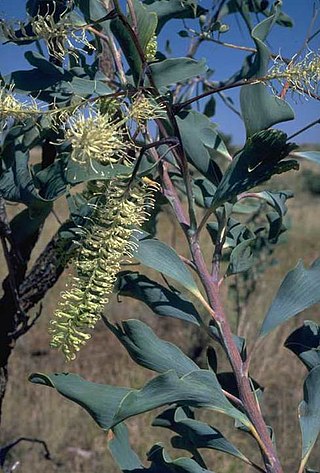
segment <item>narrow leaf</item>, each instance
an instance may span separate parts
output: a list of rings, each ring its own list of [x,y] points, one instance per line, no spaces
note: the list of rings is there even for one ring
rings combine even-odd
[[[205,63],[205,58],[199,61],[189,58],[172,58],[151,64],[150,67],[156,88],[166,87],[177,82],[185,81],[193,77],[203,75],[207,71],[207,67]]]
[[[305,269],[301,260],[296,267],[287,274],[282,283],[275,298],[272,303],[265,317],[260,333],[263,337],[276,327],[316,303],[320,302],[320,258],[311,265],[309,269]]]
[[[196,370],[200,368],[196,364],[175,345],[159,338],[153,331],[153,330],[141,321],[132,319],[131,320],[123,321],[122,324],[113,325],[106,320],[105,322],[109,328],[119,340],[126,349],[133,360],[138,364],[159,373],[163,373],[171,369],[175,370],[179,377]]]
[[[315,366],[309,373],[304,384],[304,399],[299,406],[299,417],[302,436],[302,458],[304,463],[305,463],[310,454],[312,449],[315,444],[320,431],[320,414],[319,416],[320,408],[320,366]]]
[[[176,290],[171,286],[169,289],[143,275],[136,272],[124,272],[119,274],[115,290],[120,296],[125,296],[134,298],[143,302],[158,316],[171,317],[183,320],[199,326],[202,321],[194,305],[185,298]]]
[[[108,443],[108,447],[114,459],[122,471],[133,472],[137,470],[140,472],[147,471],[144,468],[142,463],[139,458],[130,445],[129,441],[128,430],[125,424],[121,423],[114,427],[113,431],[114,437]]]
[[[293,352],[309,370],[313,369],[316,366],[320,365],[320,326],[316,323],[312,321],[308,320],[304,321],[304,325],[295,330],[286,340],[284,346]]]
[[[180,408],[171,408],[162,413],[153,421],[153,425],[170,429],[179,435],[179,437],[173,437],[172,440],[173,447],[188,450],[192,453],[196,449],[207,448],[227,453],[244,461],[248,461],[246,457],[230,442],[226,439],[220,431],[213,427],[207,424],[188,417],[184,414],[183,409],[179,407]]]
[[[182,405],[188,405],[196,407],[205,407],[225,414],[238,420],[249,427],[250,423],[245,414],[234,408],[224,395],[214,373],[204,370],[198,370],[179,378],[175,371],[171,370],[158,376],[150,381],[140,390],[103,385],[87,381],[77,375],[68,373],[57,373],[49,375],[33,373],[29,378],[31,382],[55,388],[60,394],[82,406],[93,418],[102,429],[108,430],[128,418],[168,404],[176,403]]]
[[[139,239],[139,247],[135,255],[136,258],[144,265],[156,270],[165,275],[174,279],[196,296],[202,298],[201,294],[190,272],[173,248],[156,239]]]

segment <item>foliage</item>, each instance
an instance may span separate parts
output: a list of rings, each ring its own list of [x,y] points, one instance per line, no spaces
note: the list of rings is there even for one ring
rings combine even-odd
[[[136,363],[158,374],[140,388],[96,384],[72,373],[30,374],[30,382],[54,388],[58,393],[83,407],[102,430],[113,432],[108,439],[109,449],[121,471],[210,473],[209,466],[199,450],[208,448],[228,454],[262,472],[282,473],[272,432],[260,413],[264,389],[248,374],[253,350],[248,351],[246,340],[235,332],[223,306],[220,289],[227,278],[247,277],[263,253],[270,254],[285,230],[286,200],[293,196],[289,190],[270,191],[265,183],[274,175],[298,169],[297,156],[317,161],[317,152],[299,152],[284,132],[270,127],[295,117],[285,97],[288,89],[315,96],[319,72],[319,58],[316,53],[296,63],[281,62],[269,71],[270,53],[266,42],[274,24],[289,28],[293,25],[277,0],[269,10],[267,1],[227,1],[215,6],[214,15],[192,0],[127,0],[125,7],[114,0],[109,9],[97,0],[58,1],[36,0],[27,2],[28,19],[13,26],[1,21],[1,31],[6,41],[21,45],[36,44],[40,52],[28,51],[25,56],[31,67],[2,77],[0,99],[0,118],[3,128],[0,186],[2,200],[24,204],[28,208],[6,227],[5,211],[0,214],[4,243],[11,245],[6,257],[10,270],[16,270],[16,247],[26,245],[35,236],[18,282],[11,278],[6,288],[14,307],[5,340],[8,347],[16,335],[31,327],[20,305],[19,294],[28,259],[43,224],[57,199],[64,199],[70,218],[61,225],[54,251],[60,262],[37,302],[54,283],[67,263],[74,269],[51,324],[52,344],[71,361],[90,335],[100,317]],[[158,337],[145,323],[131,318],[118,324],[102,313],[113,292],[141,301],[158,316],[175,318],[193,324],[221,346],[230,364],[230,372],[219,372],[215,349],[211,345],[207,352],[207,369],[202,369],[176,346]],[[301,461],[298,472],[308,471],[307,462],[320,430],[319,404],[320,394],[320,327],[312,320],[290,335],[285,344],[308,368],[299,415],[302,438]],[[198,45],[229,29],[223,22],[230,14],[242,17],[256,48],[232,77],[218,84],[211,81],[207,61],[194,58]],[[319,302],[319,259],[306,268],[301,262],[287,274],[267,312],[256,341],[297,314]],[[145,467],[131,447],[125,421],[130,417],[162,407],[153,424],[173,431],[172,447],[190,454],[172,459],[161,444],[154,445],[148,454],[149,466]],[[240,105],[247,138],[241,149],[231,156],[211,117],[215,114],[214,96],[235,87],[240,87]],[[261,454],[261,467],[245,455],[215,427],[199,420],[199,409],[215,411],[231,417],[243,435],[252,435]],[[173,19],[190,19],[198,30],[180,30],[182,39],[194,34],[188,56],[172,58],[157,49],[157,38],[165,24]],[[188,242],[189,256],[181,256],[178,250],[157,238],[157,216],[169,205]],[[202,234],[212,241],[212,267],[205,260],[200,241]],[[42,148],[42,162],[30,165],[30,151],[38,145]],[[284,84],[281,98],[269,86],[274,80]],[[124,263],[139,262],[139,271],[125,271]],[[190,106],[208,96],[210,100],[196,111]],[[153,270],[151,276],[144,274],[144,267]],[[110,73],[104,75],[103,60]],[[2,366],[7,366],[10,348]],[[163,278],[160,284],[155,273]]]

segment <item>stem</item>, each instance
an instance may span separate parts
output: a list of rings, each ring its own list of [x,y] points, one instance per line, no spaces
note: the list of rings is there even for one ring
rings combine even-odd
[[[314,126],[318,124],[320,124],[320,118],[318,118],[318,119],[312,122],[300,129],[296,132],[287,138],[289,140],[297,136],[303,132]]]
[[[244,408],[253,427],[252,433],[258,442],[262,450],[267,473],[284,473],[278,459],[266,425],[251,389],[250,381],[245,371],[243,362],[234,341],[230,326],[225,314],[220,298],[218,284],[214,282],[206,266],[197,238],[189,234],[189,244],[193,259],[198,271],[199,276],[206,292],[211,308],[210,313],[219,329],[225,348],[228,357],[234,373],[238,387],[239,393],[239,397],[243,404]]]
[[[107,36],[102,33],[91,26],[87,26],[86,29],[90,31],[94,34],[99,37],[105,41],[111,53],[118,73],[122,84],[125,85],[127,82],[121,59],[121,55],[116,47],[113,39],[111,36]]]
[[[133,0],[127,0],[127,3],[129,11],[132,21],[132,28],[135,34],[138,35],[137,22],[137,20],[134,8],[132,1]]]

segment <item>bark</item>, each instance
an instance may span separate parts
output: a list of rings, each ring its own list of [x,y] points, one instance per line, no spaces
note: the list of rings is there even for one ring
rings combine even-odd
[[[63,271],[64,267],[59,260],[57,249],[58,235],[54,236],[40,256],[38,258],[30,271],[26,277],[27,264],[32,250],[38,238],[38,233],[31,238],[29,242],[24,242],[23,248],[19,248],[22,257],[22,261],[15,269],[15,280],[18,290],[18,301],[13,293],[8,275],[3,284],[4,294],[0,301],[1,326],[0,339],[0,423],[1,419],[2,408],[8,380],[8,364],[10,356],[13,350],[17,339],[28,331],[33,325],[34,321],[29,317],[28,312],[40,301],[41,301],[47,292],[55,283]],[[19,305],[17,309],[17,301]]]

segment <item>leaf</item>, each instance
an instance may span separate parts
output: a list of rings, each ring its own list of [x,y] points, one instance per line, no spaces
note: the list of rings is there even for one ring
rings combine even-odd
[[[251,246],[255,239],[254,238],[245,240],[240,243],[232,250],[229,263],[226,274],[228,276],[244,272],[249,270],[252,266],[254,262],[253,254],[252,253]]]
[[[155,85],[159,90],[161,87],[165,87],[178,82],[182,82],[193,77],[202,75],[207,71],[207,67],[205,63],[205,59],[198,61],[191,58],[182,57],[180,58],[174,58],[166,59],[160,62],[152,63],[149,67],[151,71]]]
[[[304,399],[299,406],[299,418],[302,437],[302,457],[304,464],[309,456],[313,447],[314,446],[320,431],[320,414],[319,416],[320,408],[320,366],[315,366],[309,373],[304,384]]]
[[[56,389],[63,396],[82,406],[92,417],[99,426],[103,429],[108,430],[116,424],[113,420],[121,402],[131,390],[130,388],[115,387],[113,386],[94,383],[86,380],[76,374],[66,373],[56,373],[48,375],[37,373],[30,374],[29,380],[33,383],[48,386]]]
[[[270,2],[265,0],[254,0],[240,5],[244,8],[242,9],[247,9],[251,12],[260,13],[268,17],[272,14],[274,8],[268,9],[267,7]],[[226,15],[239,12],[239,4],[237,0],[230,0],[225,2],[219,12],[219,18],[221,19]],[[292,19],[285,13],[281,11],[276,19],[276,23],[282,26],[288,27],[292,27],[294,24]]]
[[[216,208],[226,201],[232,201],[237,195],[248,190],[269,179],[272,175],[277,174],[293,169],[298,169],[298,162],[291,160],[284,160],[290,152],[296,146],[290,143],[286,143],[287,135],[279,130],[271,129],[257,133],[248,139],[244,147],[234,158],[232,162],[227,169],[218,187],[215,195],[213,204]]]
[[[65,176],[65,162],[61,159],[57,159],[55,162],[46,168],[39,171],[35,173],[34,180],[39,191],[39,195],[45,199],[50,200],[55,200],[66,192],[67,188],[67,182]]]
[[[131,416],[171,403],[185,404],[196,407],[206,407],[240,420],[241,417],[244,421],[244,424],[248,424],[248,420],[244,414],[233,407],[224,395],[214,373],[210,371],[202,370],[198,370],[188,374],[179,379],[174,371],[171,370],[166,373],[160,375],[149,382],[139,391],[132,391],[123,399],[114,421],[119,422]]]
[[[318,164],[320,164],[320,151],[308,151],[302,152],[304,151],[297,151],[292,153],[292,155],[296,158],[301,158],[309,160]]]
[[[8,146],[5,150],[4,154],[8,153],[13,160],[10,168],[2,173],[0,180],[1,195],[8,201],[22,203],[28,206],[37,204],[40,205],[45,205],[50,201],[58,197],[58,195],[51,195],[50,199],[45,198],[46,194],[45,186],[43,186],[42,192],[43,196],[40,195],[39,191],[36,187],[36,182],[31,174],[29,167],[29,152],[24,152],[20,143],[15,147]],[[51,186],[52,183],[47,182],[46,185]],[[3,156],[4,160],[10,156]],[[61,188],[59,188],[60,193]]]
[[[232,336],[235,344],[240,354],[243,361],[246,361],[247,355],[246,345],[246,341],[245,338],[233,334]],[[209,333],[211,337],[215,340],[223,347],[223,341],[221,338],[219,330],[215,326],[212,321],[210,321],[209,326]]]
[[[302,362],[306,366],[309,371],[320,364],[320,326],[316,323],[312,321],[308,320],[304,321],[304,325],[295,330],[286,340],[284,346],[293,352]]]
[[[142,71],[142,63],[141,58],[135,44],[132,40],[131,35],[126,27],[118,16],[111,20],[110,27],[111,30],[118,42],[130,68],[130,69],[135,85],[138,85],[139,83]]]
[[[204,112],[203,113],[209,118],[215,115],[216,107],[216,101],[214,97],[212,95],[207,102],[204,108]]]
[[[88,181],[93,180],[108,180],[117,176],[126,176],[131,175],[133,170],[131,167],[119,164],[112,165],[103,165],[98,162],[94,162],[93,164],[86,167],[75,162],[70,159],[69,160],[66,167],[66,179],[68,183],[74,185],[79,183]]]
[[[158,416],[157,416],[152,425],[154,426],[167,428],[180,435],[172,438],[171,440],[173,447],[188,450],[192,453],[197,449],[203,448],[207,448],[227,453],[244,461],[248,462],[248,460],[232,443],[227,440],[219,430],[203,422],[198,421],[192,418],[188,418],[183,409],[174,407],[168,409]]]
[[[35,68],[30,70],[26,70],[16,71],[4,77],[5,84],[15,84],[15,91],[19,93],[27,93],[38,92],[39,90],[43,90],[56,85],[58,83],[62,81],[63,75],[57,70],[55,75],[51,72],[48,74]]]
[[[56,65],[48,60],[41,54],[35,51],[27,51],[24,55],[26,60],[28,61],[30,65],[38,69],[39,73],[44,74],[63,77],[64,72],[63,68]]]
[[[153,330],[141,321],[133,319],[130,319],[119,324],[113,325],[105,319],[105,323],[126,349],[132,359],[138,364],[148,369],[155,371],[159,373],[163,373],[171,369],[175,370],[179,377],[196,370],[200,368],[196,364],[175,345],[159,338],[153,331]]]
[[[172,19],[183,18],[194,18],[206,13],[208,11],[197,4],[197,0],[146,0],[144,3],[149,11],[156,12],[158,19],[157,35],[158,34],[167,21]]]
[[[270,95],[270,92],[268,86],[263,84],[253,84],[255,85],[241,87],[240,96],[241,112],[246,128],[247,135],[248,137],[260,131],[268,128],[278,123],[293,120],[295,117],[294,112],[290,105],[285,100],[274,95]]]
[[[114,436],[108,443],[108,447],[114,459],[122,471],[135,472],[133,471],[137,470],[141,472],[145,471],[144,467],[136,453],[134,452],[129,443],[128,430],[124,423],[121,423],[113,428],[113,432]]]
[[[241,112],[244,121],[248,137],[277,123],[294,119],[294,112],[288,103],[284,100],[274,95],[271,95],[268,86],[261,83],[256,84],[241,86],[240,97]],[[268,35],[272,27],[277,20],[281,11],[280,6],[275,4],[275,13],[271,16],[261,22],[253,28],[251,35],[256,45],[257,51],[250,75],[252,77],[264,77],[267,73],[270,54],[268,49],[264,42]]]
[[[222,139],[216,130],[216,125],[209,120],[206,116],[196,111],[192,110],[179,113],[176,118],[184,147],[191,163],[208,179],[215,185],[217,182],[217,173],[215,164],[212,160],[219,157],[230,159],[229,153]]]
[[[149,473],[214,473],[199,465],[195,460],[188,458],[184,457],[173,460],[171,458],[164,449],[162,445],[155,444],[148,454],[148,460],[152,460],[152,465]]]
[[[132,297],[145,303],[156,315],[161,316],[177,318],[194,324],[199,326],[202,322],[200,317],[194,305],[182,296],[178,291],[171,287],[171,290],[163,286],[147,277],[136,272],[125,272],[119,274],[115,290],[120,296]]]
[[[142,264],[156,270],[165,275],[175,280],[192,293],[198,298],[202,300],[202,296],[190,272],[178,255],[175,250],[164,243],[156,239],[149,239],[142,235],[142,238],[139,237],[139,246],[135,256]]]
[[[308,269],[304,268],[302,261],[299,261],[296,267],[289,272],[284,279],[265,317],[260,333],[263,337],[276,327],[316,303],[320,302],[320,259],[317,259]]]
[[[103,22],[99,21],[107,15],[108,11],[103,2],[101,2],[94,0],[75,0],[75,3],[79,8],[83,14],[87,23],[89,24],[95,22],[99,22],[99,25],[102,26],[103,30],[106,30],[105,25],[109,23],[107,21]]]
[[[55,388],[59,393],[82,406],[93,418],[102,429],[108,430],[128,418],[154,409],[172,403],[197,407],[205,407],[223,413],[240,421],[245,425],[250,425],[249,419],[243,413],[234,408],[224,395],[214,374],[210,371],[198,370],[179,378],[173,369],[152,379],[140,390],[103,385],[87,381],[77,375],[69,373],[58,373],[49,375],[33,373],[29,378],[31,382]]]
[[[74,76],[70,82],[70,92],[73,94],[84,98],[95,94],[98,95],[104,95],[109,94],[113,91],[102,81],[94,79],[90,79],[79,77]]]
[[[257,197],[265,200],[270,206],[274,208],[275,212],[270,212],[266,215],[269,222],[269,233],[268,237],[269,241],[273,244],[277,242],[280,235],[286,228],[283,224],[283,217],[287,214],[286,200],[294,196],[291,191],[281,191],[275,192],[266,191],[255,194]]]
[[[158,20],[156,13],[148,11],[147,7],[138,0],[133,0],[133,5],[137,22],[137,30],[140,44],[144,52],[148,44],[155,34],[157,26]],[[131,17],[130,19],[131,23],[132,21]]]

